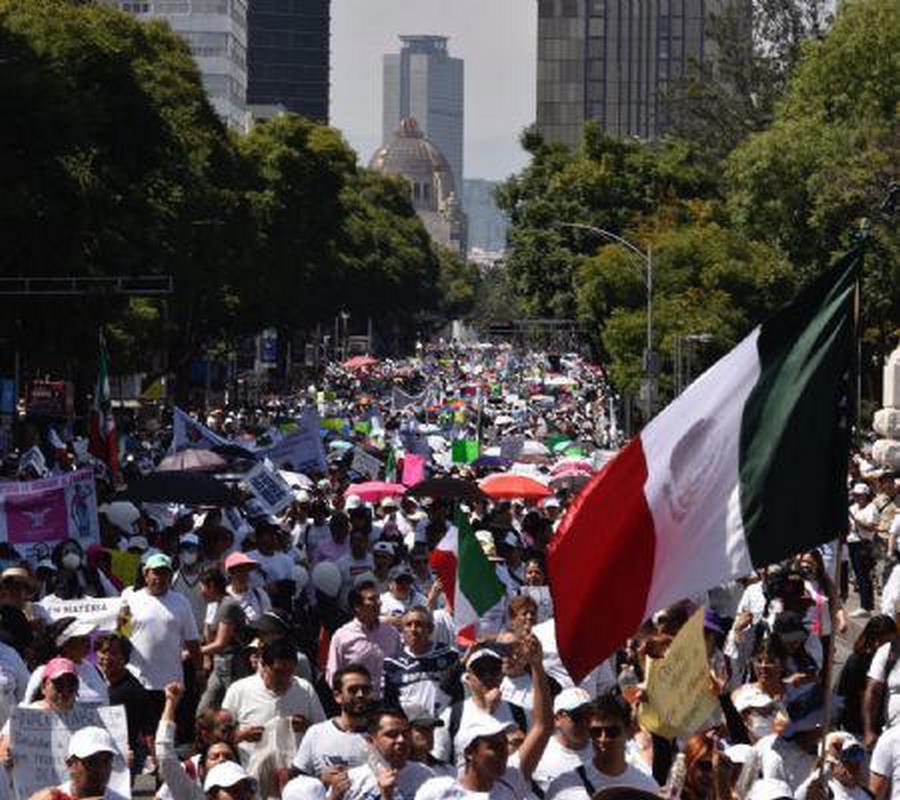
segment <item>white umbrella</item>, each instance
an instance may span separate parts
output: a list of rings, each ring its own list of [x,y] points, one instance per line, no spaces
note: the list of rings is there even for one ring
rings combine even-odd
[[[132,524],[140,518],[140,512],[136,506],[132,503],[127,501],[116,501],[100,505],[97,510],[98,512],[104,514],[112,525],[123,532],[132,533]]]
[[[309,477],[304,474],[285,470],[278,470],[279,474],[291,487],[298,486],[302,489],[309,489],[313,487],[313,482]]]

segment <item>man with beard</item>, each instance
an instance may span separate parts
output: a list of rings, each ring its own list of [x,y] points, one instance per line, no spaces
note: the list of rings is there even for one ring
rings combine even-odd
[[[434,775],[431,769],[420,763],[410,760],[410,723],[404,712],[398,708],[383,708],[372,713],[369,720],[367,739],[374,755],[369,758],[367,763],[351,769],[348,776],[350,784],[345,800],[363,800],[378,796],[395,800],[412,799],[420,786]]]
[[[319,778],[328,786],[343,781],[348,769],[365,763],[367,746],[364,736],[372,695],[372,681],[368,670],[360,664],[351,664],[335,673],[332,682],[335,701],[341,710],[337,716],[312,726],[307,730],[292,764],[300,773]]]

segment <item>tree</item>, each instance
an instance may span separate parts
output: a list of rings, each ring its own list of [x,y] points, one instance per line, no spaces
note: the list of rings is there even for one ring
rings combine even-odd
[[[763,130],[772,122],[775,110],[802,55],[804,42],[822,37],[831,21],[830,4],[827,0],[728,0],[708,14],[705,30],[710,56],[705,63],[691,63],[683,77],[673,80],[664,96],[664,102],[671,122],[670,135],[698,144],[713,164],[726,156],[751,133]]]
[[[728,351],[756,324],[793,292],[796,277],[790,265],[770,246],[751,242],[728,228],[722,209],[711,203],[699,203],[692,206],[693,221],[662,230],[653,236],[654,292],[654,348],[667,362],[675,349],[676,338],[706,334],[712,336],[705,354],[709,360]],[[643,266],[632,253],[617,245],[602,245],[595,256],[584,260],[580,266],[578,300],[581,317],[599,325],[612,379],[619,390],[636,394],[643,374],[641,359],[646,339],[646,293]],[[664,369],[661,384],[663,397],[671,392],[671,369]]]
[[[673,222],[686,215],[683,205],[687,199],[715,196],[716,187],[691,146],[678,142],[655,145],[614,139],[604,135],[594,123],[586,123],[581,146],[574,153],[559,145],[546,145],[530,130],[522,138],[532,154],[531,163],[518,175],[514,176],[498,187],[498,205],[510,215],[509,250],[506,261],[511,282],[522,301],[526,315],[571,318],[577,313],[576,280],[579,257],[594,252],[598,241],[590,232],[568,228],[559,223],[582,223],[634,238],[642,236],[646,220],[665,206],[667,218]]]
[[[861,218],[868,217],[872,223],[863,284],[862,321],[865,337],[863,367],[872,366],[866,391],[876,392],[882,360],[900,337],[900,246],[895,219],[886,219],[877,211],[888,187],[900,179],[900,34],[900,14],[893,0],[873,0],[863,3],[843,3],[827,38],[808,44],[783,101],[778,105],[774,122],[767,130],[748,139],[728,159],[726,173],[730,216],[746,236],[766,241],[783,250],[805,277],[814,274],[851,246]]]

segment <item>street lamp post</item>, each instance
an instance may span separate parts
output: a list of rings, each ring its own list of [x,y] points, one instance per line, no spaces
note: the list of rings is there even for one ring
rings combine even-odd
[[[645,413],[647,421],[651,418],[654,406],[656,364],[653,355],[653,270],[652,249],[649,245],[646,253],[633,243],[610,231],[594,226],[581,223],[557,222],[558,226],[588,231],[616,242],[638,256],[644,264],[646,295],[646,340],[643,364],[645,379]]]

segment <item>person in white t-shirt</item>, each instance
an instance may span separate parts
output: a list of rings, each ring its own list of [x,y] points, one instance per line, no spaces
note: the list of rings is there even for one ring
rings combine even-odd
[[[185,683],[182,654],[186,649],[196,670],[200,670],[201,660],[198,630],[191,605],[183,595],[169,589],[173,572],[170,558],[158,552],[147,560],[143,569],[145,587],[137,591],[129,588],[123,592],[123,614],[130,621],[132,650],[128,668],[148,691],[153,705],[153,720],[158,720],[163,708],[165,686],[171,683]]]
[[[853,504],[849,507],[850,529],[846,540],[851,563],[856,580],[856,587],[860,597],[860,608],[850,613],[851,617],[868,617],[874,608],[874,597],[871,572],[874,564],[868,562],[866,551],[867,543],[871,542],[876,533],[880,517],[879,511],[871,499],[871,490],[866,483],[858,483],[853,486],[852,492]]]
[[[416,591],[414,585],[415,579],[410,567],[404,564],[391,567],[389,574],[389,590],[381,594],[381,617],[382,621],[393,625],[399,629],[403,628],[403,617],[407,611],[416,606],[426,606],[426,598]]]
[[[653,778],[626,761],[626,745],[629,719],[627,709],[619,699],[611,695],[606,695],[596,701],[587,713],[588,732],[593,746],[593,757],[590,762],[558,777],[550,783],[546,793],[546,800],[590,800],[597,791],[612,787],[628,787],[656,794],[660,790]]]
[[[890,728],[900,723],[900,644],[892,639],[879,647],[870,661],[863,701],[863,721],[865,732],[865,742],[867,747],[873,746],[876,740],[882,708],[884,711],[884,728]]]
[[[253,623],[272,607],[271,601],[265,589],[260,586],[252,586],[252,575],[258,570],[259,562],[242,552],[233,552],[225,559],[224,565],[228,580],[227,593],[238,601],[248,623]]]
[[[432,770],[420,763],[410,760],[410,724],[404,712],[399,709],[384,708],[370,714],[366,738],[370,748],[369,756],[366,763],[350,769],[348,775],[350,785],[344,800],[364,800],[378,796],[385,798],[413,798],[423,783],[434,776]]]
[[[894,727],[885,731],[878,740],[873,752],[869,768],[870,775],[869,788],[875,800],[885,800],[890,786],[890,800],[900,800],[900,727]]]
[[[416,800],[447,800],[465,798],[469,800],[518,800],[527,796],[532,775],[543,755],[553,729],[553,720],[549,682],[542,664],[542,650],[537,639],[532,635],[522,641],[521,646],[531,668],[535,686],[533,723],[511,761],[506,733],[514,724],[479,711],[464,720],[455,741],[463,757],[463,764],[458,777],[437,777],[425,782],[416,794]]]
[[[296,676],[297,652],[286,639],[277,639],[262,646],[259,672],[231,684],[226,692],[221,709],[231,712],[236,722],[235,740],[244,763],[249,763],[264,732],[264,726],[277,717],[290,717],[295,735],[303,736],[311,724],[322,722],[326,716],[310,682]]]
[[[546,792],[551,782],[562,775],[576,770],[580,766],[590,763],[593,755],[588,728],[588,714],[591,698],[585,690],[578,687],[571,687],[560,692],[553,701],[555,733],[548,743],[543,756],[533,774],[533,780],[542,791]]]
[[[826,762],[830,768],[830,776],[827,781],[827,796],[832,800],[871,800],[871,796],[862,780],[865,774],[866,752],[860,742],[851,734],[843,732],[832,732],[826,739]],[[816,770],[811,777],[799,787],[795,793],[796,800],[807,800],[813,796],[811,789],[814,783],[821,780]]]
[[[366,743],[364,736],[372,694],[372,681],[368,670],[360,664],[354,664],[337,671],[333,678],[332,684],[335,701],[341,710],[337,716],[312,726],[304,736],[293,762],[295,771],[321,780],[329,786],[343,782],[348,769],[364,763],[366,755]]]

